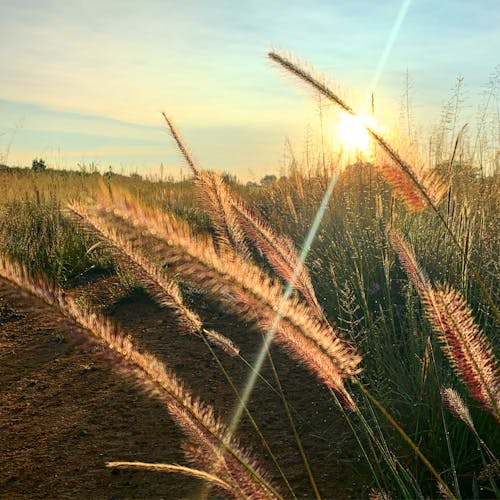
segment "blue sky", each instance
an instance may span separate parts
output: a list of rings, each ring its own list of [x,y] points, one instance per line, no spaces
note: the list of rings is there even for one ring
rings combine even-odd
[[[104,169],[111,163],[117,170],[148,172],[162,163],[176,173],[183,165],[165,131],[160,111],[164,110],[175,120],[202,166],[233,172],[243,178],[257,178],[280,167],[286,136],[300,151],[309,125],[314,128],[318,122],[316,101],[266,60],[265,53],[272,48],[289,50],[335,80],[355,104],[363,101],[403,3],[399,1],[348,0],[275,2],[267,1],[97,1],[0,0],[0,17],[2,76],[0,83],[0,155],[11,164],[29,164],[34,156],[44,156],[50,165],[71,168],[79,162],[96,162]],[[384,66],[376,90],[377,108],[384,110],[384,119],[396,118],[407,67],[413,82],[413,104],[417,121],[426,127],[438,120],[442,103],[447,99],[458,75],[463,75],[466,92],[466,113],[474,114],[487,79],[500,61],[500,4],[496,1],[412,1]]]

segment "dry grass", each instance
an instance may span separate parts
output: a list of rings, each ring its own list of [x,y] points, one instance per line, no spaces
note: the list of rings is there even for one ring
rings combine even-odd
[[[455,370],[466,386],[470,395],[482,404],[496,419],[500,424],[500,371],[490,343],[475,322],[470,308],[458,292],[449,286],[438,284],[433,286],[417,261],[413,248],[396,233],[392,233],[392,242],[399,255],[404,267],[418,291],[423,302],[426,313],[441,342],[445,353]]]
[[[366,130],[379,148],[380,156],[376,159],[375,164],[382,174],[393,187],[395,191],[405,202],[409,210],[418,211],[438,204],[446,192],[447,186],[439,176],[425,168],[420,161],[413,163],[403,158],[402,154],[395,149],[386,139],[369,124],[364,123]],[[304,65],[301,61],[286,54],[279,54],[271,51],[268,56],[274,62],[308,86],[318,92],[327,99],[334,103],[351,116],[358,117],[356,111],[343,100],[336,92],[332,90],[326,78],[320,75],[316,75],[313,70]],[[406,150],[405,153],[415,161],[416,152]]]
[[[488,447],[488,425],[500,423],[500,371],[495,353],[495,298],[498,291],[498,246],[495,234],[495,209],[498,205],[498,178],[481,182],[492,190],[480,200],[466,195],[467,186],[449,188],[436,169],[429,169],[410,146],[396,147],[370,125],[365,125],[376,146],[374,169],[380,176],[373,179],[371,165],[357,164],[346,170],[336,186],[337,199],[327,203],[326,214],[308,258],[297,250],[315,216],[333,172],[326,169],[323,156],[323,174],[303,175],[294,163],[289,176],[267,188],[236,190],[217,173],[205,171],[197,164],[171,119],[165,115],[172,137],[195,179],[179,186],[96,176],[69,176],[66,183],[56,183],[54,174],[41,175],[33,190],[33,178],[23,172],[10,172],[12,184],[4,183],[0,189],[4,213],[13,215],[26,191],[26,204],[41,212],[44,200],[50,196],[57,215],[63,202],[66,222],[39,223],[26,217],[16,226],[4,216],[2,230],[9,250],[14,246],[18,227],[29,226],[49,241],[59,226],[68,223],[65,232],[75,231],[87,256],[103,248],[119,267],[131,274],[159,306],[175,311],[181,331],[206,339],[238,359],[239,349],[230,339],[205,327],[201,317],[185,303],[178,281],[188,282],[237,314],[286,351],[326,386],[350,426],[373,475],[374,487],[369,498],[407,497],[427,498],[438,490],[448,498],[462,497],[465,483],[468,492],[477,489],[476,471],[462,473],[458,464],[484,465],[482,479],[492,494],[500,494],[492,472],[498,469],[497,450]],[[280,489],[251,453],[247,452],[212,407],[195,397],[173,371],[149,354],[140,352],[116,324],[84,308],[50,279],[3,256],[0,260],[0,276],[39,297],[107,346],[138,378],[146,389],[159,398],[187,437],[184,453],[192,467],[173,464],[115,461],[107,466],[181,473],[204,480],[232,498],[281,498]],[[358,115],[325,79],[296,59],[271,51],[269,58],[291,75],[353,117]],[[443,403],[471,432],[475,442],[467,448],[467,436],[446,418]],[[464,385],[468,395],[486,411],[481,413],[450,386],[455,375]],[[320,496],[302,444],[296,439],[315,495]],[[433,353],[431,331],[441,346],[448,365]],[[69,260],[81,259],[81,248],[73,256],[61,255],[60,268],[66,270]],[[456,459],[463,449],[475,452],[474,458]],[[288,417],[292,415],[273,365]],[[452,170],[459,140],[458,136],[448,166]],[[406,449],[390,433],[395,429],[404,440]],[[444,453],[439,442],[444,431],[448,446]],[[400,236],[410,234],[415,247]],[[376,409],[390,424],[380,423]],[[261,441],[266,444],[260,429],[253,420]],[[27,262],[33,254],[20,251]],[[439,205],[447,192],[447,206]],[[422,306],[414,302],[415,289]],[[398,267],[391,246],[402,264]],[[34,263],[43,266],[47,256]],[[401,276],[401,266],[411,281]],[[295,493],[285,478],[291,496]]]
[[[174,372],[149,354],[144,354],[135,349],[128,337],[115,325],[108,320],[92,312],[81,309],[77,302],[61,290],[48,284],[45,280],[33,277],[22,267],[2,257],[0,261],[0,276],[38,297],[57,309],[61,314],[73,321],[88,333],[101,341],[112,351],[132,367],[147,390],[153,389],[166,404],[167,409],[189,440],[185,448],[186,456],[196,465],[205,469],[205,479],[210,479],[215,475],[218,479],[214,481],[215,486],[222,487],[235,498],[261,498],[280,497],[270,482],[266,474],[251,455],[241,447],[237,439],[228,433],[224,425],[210,406],[196,398]]]
[[[137,240],[141,234],[146,233],[156,241],[151,246],[164,263],[172,266],[185,277],[213,294],[215,298],[224,302],[249,320],[254,321],[264,333],[273,325],[278,310],[282,318],[276,329],[276,341],[312,370],[325,384],[337,391],[352,409],[356,406],[344,386],[344,380],[359,372],[360,356],[356,354],[352,346],[339,335],[333,327],[318,319],[310,309],[296,298],[282,304],[283,292],[281,286],[270,278],[257,267],[229,250],[218,252],[210,237],[195,237],[186,225],[158,210],[148,210],[130,197],[122,200],[121,207],[113,209],[114,205],[103,197],[99,200],[101,208],[97,215],[110,224],[120,228],[130,241]]]

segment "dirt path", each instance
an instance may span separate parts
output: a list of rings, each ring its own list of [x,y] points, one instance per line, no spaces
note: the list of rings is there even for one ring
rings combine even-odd
[[[86,334],[43,303],[0,280],[0,295],[3,299],[0,313],[0,498],[160,498],[173,499],[194,498],[201,487],[198,481],[177,475],[132,471],[112,471],[104,467],[105,461],[122,460],[176,463],[185,463],[180,448],[184,438],[160,403],[144,391],[130,372],[124,369],[105,348],[87,338]],[[118,287],[113,278],[106,278],[82,285],[73,292],[92,297],[93,302],[111,304],[105,310],[131,334],[140,348],[153,353],[172,367],[202,399],[211,404],[226,418],[230,415],[235,397],[201,339],[179,334],[175,320],[169,313],[159,309],[145,294],[138,293],[121,300],[111,298]],[[310,375],[280,351],[272,351],[287,396],[297,418],[297,425],[321,491],[325,498],[352,498],[367,495],[353,485],[360,484],[357,473],[349,463],[356,460],[357,451],[342,419],[324,388]],[[300,498],[312,498],[312,492],[278,396],[261,381],[253,393],[250,408]],[[219,312],[198,297],[194,302],[209,327],[215,328],[238,344],[244,357],[252,361],[260,342],[260,336],[238,318]],[[221,359],[237,385],[242,386],[249,370],[241,362],[218,351]],[[243,421],[239,432],[260,456],[264,452],[248,421]],[[267,365],[262,374],[269,380],[273,377]],[[263,459],[269,471],[273,471],[272,463]]]

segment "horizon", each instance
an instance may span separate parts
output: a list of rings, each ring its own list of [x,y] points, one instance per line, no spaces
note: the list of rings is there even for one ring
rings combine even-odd
[[[104,172],[110,164],[114,170],[146,175],[164,165],[165,175],[188,172],[167,131],[160,111],[166,111],[174,120],[203,168],[225,171],[243,180],[257,181],[267,174],[278,174],[283,165],[284,144],[286,140],[300,153],[309,134],[318,134],[318,101],[273,68],[265,58],[270,47],[284,47],[332,78],[358,109],[374,91],[378,116],[383,123],[397,124],[406,71],[410,74],[413,127],[424,137],[438,124],[443,105],[449,98],[457,77],[464,77],[460,122],[473,127],[488,81],[498,68],[500,9],[495,1],[483,1],[479,7],[466,2],[386,2],[375,5],[367,1],[306,4],[298,1],[284,8],[279,2],[244,2],[235,7],[230,3],[187,2],[180,5],[149,0],[137,10],[132,2],[93,2],[83,5],[75,1],[57,7],[49,2],[26,1],[12,5],[2,1],[3,14],[0,26],[8,42],[1,48],[5,62],[0,97],[0,162],[30,166],[32,158],[43,157],[50,168],[77,168],[77,163],[95,163]],[[335,140],[331,130],[324,133],[329,143]],[[498,95],[489,105],[498,105]]]

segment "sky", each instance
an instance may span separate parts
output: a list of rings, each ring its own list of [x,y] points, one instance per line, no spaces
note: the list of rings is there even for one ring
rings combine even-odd
[[[268,50],[288,50],[331,78],[354,105],[361,106],[366,96],[375,91],[377,108],[385,120],[397,119],[407,69],[412,83],[412,107],[416,121],[424,127],[438,121],[442,105],[448,98],[458,75],[464,76],[465,113],[475,114],[487,81],[500,61],[500,3],[496,0],[334,0],[310,1],[142,0],[98,1],[0,0],[1,65],[0,90],[0,160],[11,165],[30,165],[33,158],[42,156],[52,168],[77,168],[77,164],[96,164],[103,172],[111,164],[116,171],[150,173],[163,163],[166,173],[188,173],[167,131],[160,111],[165,111],[176,123],[201,167],[226,171],[244,179],[259,180],[265,173],[276,173],[283,164],[285,139],[300,151],[310,128],[319,126],[317,99],[274,67],[266,57]]]

